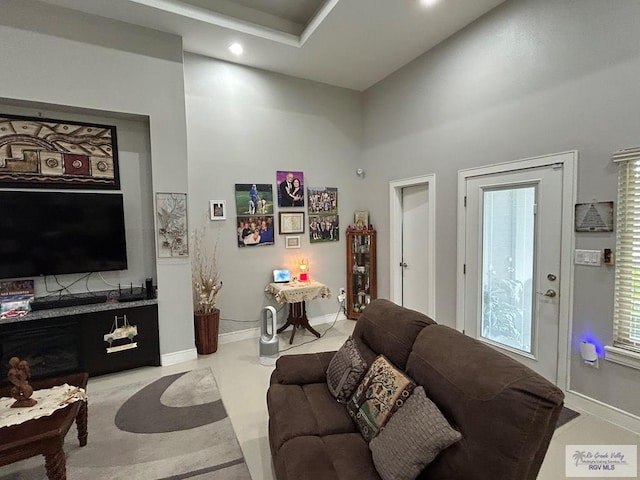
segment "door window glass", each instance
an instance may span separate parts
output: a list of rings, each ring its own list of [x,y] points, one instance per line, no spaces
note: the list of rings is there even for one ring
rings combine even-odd
[[[536,186],[524,186],[522,187],[488,190],[483,191],[482,246],[482,303],[481,334],[485,339],[531,354],[534,328],[533,312],[535,217],[534,213],[536,193]]]

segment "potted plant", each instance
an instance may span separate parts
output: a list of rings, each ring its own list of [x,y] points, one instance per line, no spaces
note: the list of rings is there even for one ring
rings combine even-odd
[[[217,264],[217,251],[218,239],[210,243],[206,226],[202,226],[193,232],[192,283],[193,296],[195,341],[198,354],[205,355],[217,352],[220,310],[216,308],[217,297],[222,287],[222,283]]]

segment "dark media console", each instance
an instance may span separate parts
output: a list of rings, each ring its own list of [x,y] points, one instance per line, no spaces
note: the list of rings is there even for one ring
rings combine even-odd
[[[157,299],[131,301],[123,303],[104,303],[34,311],[23,317],[0,320],[0,383],[5,383],[9,360],[13,355],[29,361],[33,379],[44,378],[70,372],[85,371],[93,376],[145,366],[160,366],[158,315]],[[137,334],[130,339],[125,335],[113,334],[115,328],[123,326],[125,315],[129,325],[137,327]],[[105,336],[110,334],[112,342],[105,341]]]

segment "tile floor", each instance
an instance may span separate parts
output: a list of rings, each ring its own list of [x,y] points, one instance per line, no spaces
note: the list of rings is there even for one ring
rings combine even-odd
[[[273,367],[260,366],[258,355],[258,339],[250,339],[219,345],[217,353],[207,356],[201,356],[196,360],[168,367],[148,368],[99,377],[90,380],[88,388],[89,394],[105,388],[158,377],[168,374],[208,366],[213,370],[225,405],[245,456],[253,480],[274,480],[267,434],[266,392]],[[540,480],[564,480],[565,444],[640,444],[640,436],[615,426],[594,416],[582,412],[581,416],[558,429],[555,433],[538,478]],[[337,321],[322,338],[317,340],[308,332],[297,331],[294,345],[299,345],[289,352],[283,352],[288,346],[289,334],[280,335],[281,353],[302,353],[330,350],[337,350],[353,329],[356,323],[348,320]],[[314,327],[321,333],[325,332],[330,324]]]

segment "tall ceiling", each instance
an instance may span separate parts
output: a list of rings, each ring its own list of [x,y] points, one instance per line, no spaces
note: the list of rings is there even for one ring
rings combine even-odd
[[[48,3],[179,35],[183,38],[183,47],[185,51],[360,91],[365,90],[506,0],[440,0],[430,7],[424,6],[425,0],[138,0],[41,0]],[[230,52],[228,46],[237,42],[243,46],[244,54],[237,56]]]

